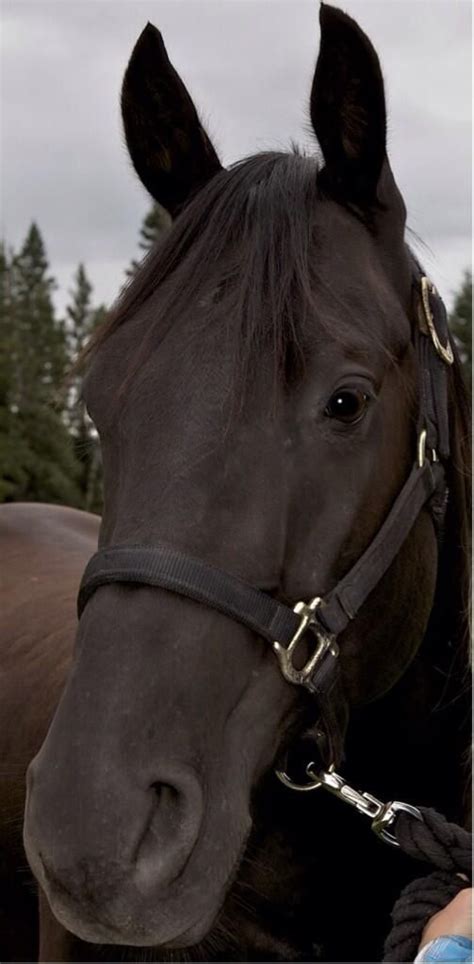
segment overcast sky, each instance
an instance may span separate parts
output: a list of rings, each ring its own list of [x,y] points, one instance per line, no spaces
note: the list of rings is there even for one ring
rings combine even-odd
[[[319,41],[317,0],[55,0],[4,0],[2,37],[1,234],[17,248],[34,218],[44,236],[53,271],[62,286],[57,301],[62,306],[79,260],[84,262],[94,285],[96,301],[111,303],[123,281],[123,270],[137,253],[138,230],[150,201],[133,172],[124,146],[118,105],[122,75],[135,40],[149,19],[162,30],[170,57],[188,86],[225,164],[265,148],[285,149],[292,140],[309,146],[307,104]],[[341,5],[358,20],[377,48],[385,77],[389,114],[389,155],[408,208],[409,224],[429,247],[418,251],[449,304],[464,268],[471,263],[470,134],[471,0],[347,0]]]

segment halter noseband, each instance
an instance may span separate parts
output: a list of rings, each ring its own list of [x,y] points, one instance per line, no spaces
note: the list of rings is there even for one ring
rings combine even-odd
[[[163,544],[116,546],[100,550],[90,559],[82,578],[78,599],[78,614],[80,618],[89,599],[100,586],[121,583],[159,587],[185,596],[211,607],[240,622],[271,643],[283,675],[288,682],[302,686],[316,698],[328,745],[329,763],[338,763],[342,755],[348,709],[340,682],[337,638],[355,616],[394,560],[423,508],[436,492],[442,500],[445,495],[445,476],[443,463],[450,457],[447,388],[447,368],[453,361],[445,307],[434,286],[417,266],[415,277],[417,322],[414,335],[420,379],[420,401],[417,430],[418,444],[416,459],[409,475],[385,520],[366,550],[346,575],[323,597],[316,596],[309,603],[299,602],[292,608],[227,572]],[[310,655],[302,669],[295,665],[295,653],[302,638],[310,644]]]

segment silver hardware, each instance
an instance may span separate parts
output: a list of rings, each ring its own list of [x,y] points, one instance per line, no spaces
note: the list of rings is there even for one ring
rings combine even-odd
[[[300,624],[287,647],[282,646],[278,641],[273,641],[273,649],[277,655],[282,673],[287,681],[299,685],[303,685],[310,675],[324,654],[329,650],[337,657],[338,649],[335,639],[321,630],[315,616],[316,610],[321,601],[320,597],[315,597],[308,603],[301,601],[295,605],[293,611],[301,616]],[[318,627],[313,630],[317,640],[316,648],[306,663],[301,669],[297,669],[294,664],[292,658],[300,640],[309,627]]]
[[[422,468],[424,464],[426,455],[426,442],[427,434],[426,429],[423,429],[420,434],[418,441],[418,467]]]
[[[348,784],[340,774],[336,774],[332,765],[327,771],[315,771],[312,761],[306,768],[306,772],[310,780],[308,784],[295,784],[285,772],[276,770],[276,775],[285,786],[298,791],[307,791],[321,787],[355,808],[359,812],[371,819],[371,829],[385,842],[397,847],[399,843],[391,829],[400,811],[407,812],[417,819],[422,820],[422,815],[418,809],[401,801],[392,801],[388,803],[384,803],[367,792],[360,792]]]
[[[317,789],[322,786],[322,782],[318,779],[315,779],[312,775],[309,782],[304,784],[300,784],[293,781],[285,771],[276,769],[275,772],[279,780],[288,788],[300,792],[308,792]],[[307,773],[314,764],[310,763],[306,769]],[[329,768],[332,773],[332,766]]]
[[[424,313],[421,326],[422,330],[431,337],[432,342],[436,351],[443,361],[448,365],[452,365],[454,360],[453,352],[450,344],[448,335],[446,346],[443,346],[439,339],[434,322],[429,299],[430,293],[436,296],[437,292],[433,283],[424,275],[421,279],[421,290],[422,302]]]
[[[396,800],[383,805],[377,815],[372,822],[372,830],[384,841],[398,847],[399,844],[395,836],[390,830],[399,812],[407,812],[417,819],[423,821],[422,813],[415,807],[404,802]]]
[[[417,452],[417,463],[419,468],[423,467],[426,457],[426,447],[427,433],[426,429],[423,429],[420,434],[418,439]],[[431,461],[434,463],[439,461],[436,449],[431,449]]]

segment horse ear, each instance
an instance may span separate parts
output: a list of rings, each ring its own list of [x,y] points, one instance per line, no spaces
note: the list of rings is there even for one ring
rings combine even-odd
[[[325,160],[325,166],[320,176],[322,186],[337,200],[364,206],[375,201],[378,182],[386,155],[386,112],[383,80],[377,54],[365,34],[351,18],[340,10],[322,3],[320,10],[321,39],[320,50],[313,81],[310,103],[311,120]]]
[[[211,178],[221,170],[221,164],[209,138],[199,120],[195,107],[187,90],[169,59],[160,31],[149,22],[135,45],[124,77],[121,99],[122,115],[126,140],[130,156],[138,176],[151,195],[174,217],[183,205]]]

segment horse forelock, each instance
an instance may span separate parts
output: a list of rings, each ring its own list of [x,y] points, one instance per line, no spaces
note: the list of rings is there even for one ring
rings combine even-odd
[[[232,342],[233,370],[240,387],[252,378],[254,366],[263,354],[274,369],[275,379],[292,384],[304,370],[309,351],[308,338],[331,328],[333,337],[366,350],[376,342],[386,352],[383,333],[354,326],[354,319],[347,307],[345,313],[337,305],[337,331],[332,318],[326,318],[319,305],[320,290],[325,287],[337,301],[339,297],[334,278],[326,279],[320,269],[320,255],[324,240],[320,232],[322,193],[318,184],[319,165],[317,159],[294,151],[290,153],[262,153],[243,160],[216,175],[184,209],[170,229],[151,249],[134,277],[123,290],[104,325],[95,333],[82,359],[87,365],[113,334],[148,304],[154,306],[144,341],[131,364],[135,370],[168,328],[181,323],[193,313],[193,325],[199,333],[221,329]],[[352,285],[354,297],[364,290],[364,279],[346,270],[345,285]],[[340,209],[353,223],[354,213]]]

